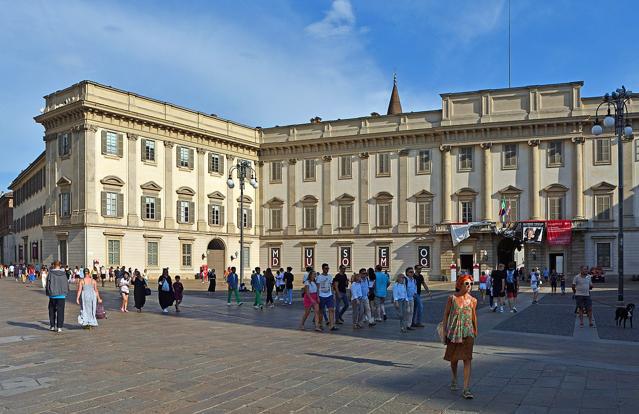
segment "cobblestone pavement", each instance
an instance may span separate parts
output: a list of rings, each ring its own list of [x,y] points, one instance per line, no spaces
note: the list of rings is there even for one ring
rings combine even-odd
[[[442,357],[444,350],[435,338],[435,322],[440,319],[447,292],[437,291],[426,302],[428,327],[403,335],[391,309],[389,320],[375,327],[354,331],[346,324],[335,334],[296,330],[302,312],[299,300],[293,306],[257,311],[249,305],[227,307],[225,291],[211,296],[188,284],[182,313],[160,314],[156,294],[150,297],[143,312],[123,314],[113,310],[119,307],[113,287],[103,290],[108,316],[97,329],[86,331],[77,327],[78,306],[67,300],[65,331],[60,334],[48,332],[47,299],[39,289],[4,279],[0,281],[0,412],[23,413],[171,413],[315,413],[407,413],[472,412],[497,413],[639,413],[639,343],[635,342],[638,328],[614,331],[615,340],[601,339],[594,329],[574,327],[574,317],[569,311],[573,304],[569,297],[544,297],[539,305],[531,305],[527,292],[520,296],[519,313],[495,314],[484,306],[479,311],[480,335],[476,342],[473,375],[474,400],[462,400],[461,393],[449,391],[450,371]],[[602,307],[601,315],[614,316],[614,309]]]

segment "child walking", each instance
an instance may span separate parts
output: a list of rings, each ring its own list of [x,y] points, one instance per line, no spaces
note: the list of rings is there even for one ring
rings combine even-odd
[[[180,276],[176,274],[175,278],[175,282],[173,284],[173,288],[175,299],[175,304],[176,312],[180,312],[179,306],[181,303],[183,299],[183,293],[184,289],[183,285],[180,280]]]
[[[409,315],[409,308],[408,303],[407,288],[404,274],[400,273],[397,277],[396,282],[394,283],[392,288],[394,304],[400,319],[400,331],[406,334],[408,325],[412,315]]]
[[[123,276],[119,282],[119,287],[121,298],[121,312],[128,312],[128,306],[129,286],[130,284],[129,279],[129,275],[126,271]]]
[[[353,329],[361,329],[361,319],[362,315],[361,308],[363,294],[361,284],[361,278],[359,274],[355,273],[352,278],[350,287],[351,291],[352,321],[353,319]]]

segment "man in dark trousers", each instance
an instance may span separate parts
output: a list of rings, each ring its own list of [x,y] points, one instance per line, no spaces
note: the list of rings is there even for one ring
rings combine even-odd
[[[286,291],[285,300],[285,304],[292,305],[293,297],[293,288],[294,276],[292,272],[292,267],[288,266],[284,275],[284,279]]]
[[[50,270],[47,280],[46,287],[46,293],[49,298],[49,304],[48,306],[50,322],[50,330],[53,331],[62,332],[64,321],[65,302],[69,289],[68,280],[65,271],[60,268],[60,262],[56,260],[53,263],[53,269]]]

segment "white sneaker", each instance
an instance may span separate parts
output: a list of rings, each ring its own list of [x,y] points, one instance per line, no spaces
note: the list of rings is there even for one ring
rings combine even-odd
[[[259,306],[255,305],[254,304],[254,309],[259,309]]]
[[[59,333],[63,332],[62,331],[62,328],[58,328],[57,331]]]
[[[55,332],[56,330],[57,329],[53,326],[52,326],[48,329],[51,331]]]
[[[168,313],[168,309],[164,309],[163,308],[162,313]]]
[[[231,306],[232,305],[229,301],[227,304],[227,306]]]

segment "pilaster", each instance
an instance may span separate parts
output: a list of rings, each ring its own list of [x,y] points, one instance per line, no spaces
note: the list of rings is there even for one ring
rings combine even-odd
[[[96,178],[96,134],[98,130],[97,126],[88,124],[84,124],[78,127],[80,144],[79,146],[80,150],[78,154],[80,161],[79,165],[80,177],[79,184],[83,190],[82,194],[72,194],[72,200],[75,198],[79,200],[79,206],[82,213],[81,221],[84,223],[94,223],[98,221],[98,217],[99,201],[96,197],[96,182],[99,182]]]
[[[441,173],[442,181],[442,192],[441,196],[442,208],[442,223],[444,224],[452,222],[452,205],[451,201],[452,187],[451,164],[451,145],[441,145],[440,150],[442,154],[442,169]]]
[[[237,214],[235,207],[235,199],[234,195],[235,191],[227,186],[226,205],[226,217],[227,227],[226,231],[230,234],[234,234],[239,232],[239,230],[236,226],[235,222]],[[229,169],[233,167],[235,160],[235,156],[228,154],[226,155],[227,165]],[[239,182],[236,184],[240,185]]]
[[[322,199],[322,225],[320,229],[320,234],[332,234],[331,217],[331,208],[330,204],[331,200],[331,166],[332,156],[324,156],[322,160],[322,185],[321,189]]]
[[[201,148],[197,148],[197,167],[196,171],[198,179],[197,184],[197,227],[198,231],[207,231],[206,205],[205,196],[205,176],[206,172],[205,165],[205,150]]]
[[[369,191],[369,184],[368,180],[369,174],[369,153],[365,152],[359,154],[359,223],[358,230],[359,234],[368,234],[370,230],[369,223],[369,211],[368,207]]]
[[[127,151],[127,169],[128,173],[127,184],[127,221],[129,226],[138,226],[140,220],[136,210],[139,203],[139,199],[137,189],[137,162],[136,151],[138,139],[138,135],[129,133],[127,136],[128,140]]]
[[[173,151],[174,143],[170,141],[164,141],[165,148],[164,155],[164,175],[165,179],[164,186],[164,211],[162,212],[164,216],[164,227],[167,229],[173,229],[176,227],[175,212],[175,204],[173,182],[173,168],[175,161],[175,157]]]
[[[575,137],[570,140],[574,143],[574,151],[575,155],[573,165],[573,178],[574,182],[573,191],[573,220],[585,220],[584,209],[584,189],[583,166],[584,143],[585,141],[584,137]]]
[[[265,233],[263,232],[264,226],[264,200],[263,185],[259,185],[256,191],[256,197],[257,201],[256,212],[257,213],[256,220],[256,234],[261,236]],[[256,180],[261,180],[264,184],[264,176],[263,171],[264,161],[257,161],[257,175]]]
[[[635,189],[634,191],[635,184],[633,184],[634,169],[635,164],[634,159],[634,140],[628,140],[624,139],[622,144],[623,146],[623,176],[624,192],[623,196],[624,204],[623,206],[624,210],[624,226],[635,226],[634,209]]]
[[[529,197],[530,201],[531,220],[542,220],[540,197],[541,184],[539,150],[540,140],[529,140],[528,144],[530,148],[531,159],[530,170],[530,183],[531,181]]]
[[[493,190],[493,159],[490,150],[493,144],[489,142],[485,142],[480,145],[482,150],[483,165],[482,172],[482,189],[481,193],[482,207],[482,219],[484,220],[493,221],[493,208],[492,210],[491,205]]]
[[[398,176],[398,198],[397,202],[398,206],[398,216],[399,220],[398,225],[398,233],[407,233],[409,229],[408,223],[407,204],[408,182],[408,176],[407,172],[409,149],[404,149],[399,151]]]
[[[288,159],[288,164],[286,167],[286,199],[287,203],[286,212],[286,234],[290,236],[295,234],[298,231],[295,223],[295,170],[297,162],[295,158]]]

